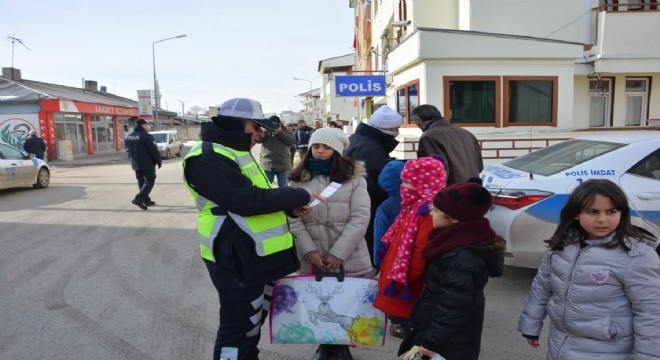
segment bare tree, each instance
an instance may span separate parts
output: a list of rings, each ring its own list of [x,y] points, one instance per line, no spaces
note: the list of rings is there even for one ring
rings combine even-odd
[[[206,110],[202,107],[197,105],[193,105],[195,106],[190,107],[186,115],[193,116],[197,117],[197,116],[201,115],[205,115]]]

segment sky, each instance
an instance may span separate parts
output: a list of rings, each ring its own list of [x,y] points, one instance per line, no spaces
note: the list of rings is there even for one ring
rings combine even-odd
[[[189,110],[193,106],[206,108],[236,97],[246,97],[260,101],[265,113],[278,113],[285,110],[298,111],[305,109],[298,94],[310,91],[310,81],[293,80],[294,77],[312,81],[313,88],[318,88],[321,83],[318,72],[318,61],[353,53],[354,13],[347,0],[191,0],[183,1],[161,0],[0,0],[0,67],[12,67],[12,37],[20,39],[27,48],[14,41],[13,64],[26,79],[82,88],[82,79],[95,81],[111,93],[137,100],[137,90],[153,89],[153,45],[155,49],[155,66],[161,94],[161,107],[173,111]],[[152,44],[156,41],[182,35],[187,37]]]

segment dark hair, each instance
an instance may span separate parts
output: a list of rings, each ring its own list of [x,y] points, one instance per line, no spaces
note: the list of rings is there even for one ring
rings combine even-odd
[[[342,155],[333,149],[333,153],[330,159],[331,163],[331,168],[329,176],[330,181],[342,184],[353,178],[353,174],[355,169],[355,162],[351,159],[343,157]],[[303,182],[303,172],[308,172],[314,176],[308,168],[307,160],[313,157],[311,147],[298,164],[291,172],[288,176],[288,179],[297,182]]]
[[[418,117],[423,121],[428,121],[432,120],[436,118],[442,118],[442,114],[435,106],[428,104],[424,104],[418,106],[413,109],[411,115]]]
[[[339,128],[339,126],[337,122],[335,121],[329,121],[328,124],[331,127],[335,128]]]
[[[586,239],[587,234],[576,218],[582,211],[592,205],[597,194],[608,198],[612,201],[613,208],[621,212],[620,222],[615,230],[614,242],[604,245],[609,248],[620,246],[627,250],[631,250],[624,243],[624,237],[632,237],[640,239],[652,239],[636,227],[632,225],[630,217],[630,210],[626,196],[620,187],[611,181],[604,179],[592,179],[584,182],[574,189],[569,198],[566,204],[562,209],[560,215],[560,222],[555,232],[551,238],[546,240],[551,250],[561,250],[567,245],[579,242]]]
[[[281,125],[281,120],[277,115],[273,115],[268,118],[268,120],[269,120]]]

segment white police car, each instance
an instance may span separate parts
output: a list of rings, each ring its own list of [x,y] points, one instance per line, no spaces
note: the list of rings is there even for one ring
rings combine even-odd
[[[605,178],[617,183],[626,193],[631,207],[632,223],[648,231],[660,240],[660,131],[640,133],[623,133],[583,137],[559,143],[530,153],[497,165],[486,165],[481,175],[484,185],[494,195],[494,204],[486,215],[495,231],[507,240],[507,251],[504,261],[509,265],[534,268],[539,266],[545,246],[544,241],[552,236],[559,221],[560,212],[572,190],[581,182],[595,178]]]
[[[42,160],[33,157],[6,143],[0,143],[0,190],[17,187],[32,186],[37,189],[49,187],[50,173],[48,165]]]

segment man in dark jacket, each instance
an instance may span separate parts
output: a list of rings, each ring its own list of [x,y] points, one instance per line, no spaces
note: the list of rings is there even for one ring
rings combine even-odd
[[[30,130],[29,134],[30,136],[24,141],[23,145],[25,152],[34,154],[36,158],[43,160],[46,149],[46,145],[44,141],[36,135],[36,130]]]
[[[137,119],[135,129],[126,137],[125,142],[132,168],[135,172],[136,178],[138,181],[139,192],[132,201],[133,204],[146,211],[149,206],[156,205],[149,196],[154,186],[156,177],[156,171],[155,167],[161,168],[162,163],[157,146],[152,135],[147,132],[147,122],[143,119]]]
[[[306,121],[302,119],[297,122],[298,126],[294,133],[296,151],[298,155],[300,160],[302,160],[306,154],[309,148],[309,140],[314,129],[306,125]]]
[[[403,122],[402,116],[386,105],[382,105],[373,113],[367,124],[361,122],[357,127],[355,133],[349,137],[350,144],[343,155],[351,159],[364,161],[367,172],[367,188],[371,201],[371,218],[365,237],[371,260],[374,258],[374,250],[373,225],[376,212],[379,206],[389,195],[378,186],[378,178],[384,166],[390,159],[390,154],[399,143],[396,139],[400,126]]]
[[[287,178],[287,173],[291,170],[292,164],[290,148],[294,143],[293,134],[287,128],[283,126],[279,117],[275,115],[268,118],[279,127],[274,130],[266,130],[264,138],[262,142],[260,157],[260,164],[269,180],[272,183],[277,176],[278,187],[284,187],[288,186]]]
[[[424,104],[413,109],[411,118],[416,120],[418,126],[423,132],[419,142],[417,157],[425,157],[434,154],[442,155],[448,163],[448,171],[447,186],[465,182],[472,177],[478,177],[483,168],[481,149],[478,141],[472,133],[445,120],[438,109],[432,105]]]
[[[264,138],[263,126],[274,131],[275,123],[264,118],[260,103],[251,99],[237,98],[226,101],[219,108],[218,116],[212,118],[213,123],[202,123],[200,140],[190,151],[184,160],[184,180],[197,205],[201,254],[220,299],[220,322],[215,345],[213,359],[258,360],[258,345],[261,333],[260,329],[266,318],[271,299],[273,281],[299,270],[300,265],[287,222],[287,216],[305,216],[312,212],[308,205],[314,195],[301,188],[270,188],[270,184],[263,171],[250,153],[250,149]]]

